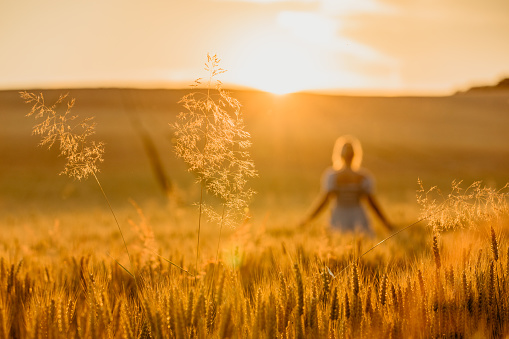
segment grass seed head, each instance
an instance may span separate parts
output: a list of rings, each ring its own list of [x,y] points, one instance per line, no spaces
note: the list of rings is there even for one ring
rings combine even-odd
[[[462,181],[452,181],[450,193],[445,194],[436,186],[426,190],[423,185],[422,181],[418,179],[417,202],[421,207],[421,216],[428,221],[428,225],[433,228],[434,232],[461,227],[474,227],[480,222],[491,221],[509,213],[509,206],[508,202],[509,192],[509,183],[499,189],[487,186],[483,186],[481,181],[476,181],[466,188],[462,187]]]
[[[25,102],[33,105],[31,110],[26,116],[34,116],[36,120],[42,119],[43,120],[34,126],[32,133],[36,135],[41,135],[42,139],[39,145],[51,148],[56,144],[60,151],[60,156],[66,158],[67,162],[64,169],[60,174],[64,174],[79,180],[86,179],[89,175],[94,174],[99,171],[98,164],[103,161],[104,147],[104,143],[88,140],[94,134],[96,125],[92,117],[79,120],[77,115],[71,115],[71,111],[76,100],[72,99],[67,102],[67,108],[63,113],[57,111],[68,95],[61,95],[59,99],[51,106],[46,105],[44,97],[42,94],[37,95],[33,93],[21,92],[20,95]]]
[[[179,114],[176,122],[169,125],[175,130],[175,141],[174,150],[176,155],[188,165],[188,169],[196,175],[197,182],[204,186],[208,193],[222,201],[222,208],[216,209],[210,204],[201,204],[204,211],[212,221],[225,225],[234,226],[245,217],[249,201],[255,192],[246,186],[248,179],[257,175],[254,165],[248,150],[251,145],[250,135],[245,129],[240,103],[232,97],[230,93],[222,89],[220,81],[216,80],[216,76],[225,72],[219,65],[220,60],[215,56],[208,55],[205,70],[209,73],[208,86],[205,92],[197,91],[184,96],[180,102],[186,111]],[[215,81],[215,90],[213,85]]]

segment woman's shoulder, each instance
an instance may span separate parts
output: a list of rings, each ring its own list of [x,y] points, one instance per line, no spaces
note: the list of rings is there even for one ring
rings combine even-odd
[[[374,177],[369,170],[368,170],[364,168],[360,168],[357,172],[363,178],[362,180],[364,189],[369,193],[372,193],[374,189],[375,182]]]
[[[372,176],[371,172],[367,169],[363,167],[362,167],[357,170],[358,173],[364,176],[370,177]]]
[[[335,179],[337,175],[337,170],[336,170],[331,167],[327,167],[324,171],[321,178],[321,183],[322,189],[326,191],[330,191],[334,188],[335,184]]]
[[[326,177],[324,176],[330,177],[328,176],[336,175],[338,172],[338,170],[336,170],[331,166],[329,167],[327,167],[323,172],[322,176],[323,176]]]

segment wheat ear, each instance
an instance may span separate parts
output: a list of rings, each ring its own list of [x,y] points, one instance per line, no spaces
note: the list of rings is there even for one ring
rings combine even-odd
[[[491,239],[491,249],[493,254],[493,258],[495,262],[498,261],[499,257],[499,248],[497,239],[495,231],[492,225],[490,229]]]

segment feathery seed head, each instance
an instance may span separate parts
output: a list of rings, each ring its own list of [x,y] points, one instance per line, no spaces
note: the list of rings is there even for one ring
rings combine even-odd
[[[103,161],[104,147],[103,143],[89,140],[89,137],[94,134],[96,125],[93,121],[93,117],[78,121],[78,116],[71,114],[71,110],[74,106],[75,98],[67,102],[67,109],[62,113],[56,112],[60,105],[67,97],[67,95],[61,95],[59,99],[51,106],[46,105],[44,97],[42,94],[37,95],[33,93],[21,92],[20,96],[24,99],[26,103],[33,105],[31,110],[26,116],[34,116],[36,120],[42,119],[42,121],[33,127],[33,134],[44,136],[39,144],[50,148],[57,143],[60,151],[60,156],[66,157],[67,161],[64,170],[60,173],[79,180],[86,179],[90,174],[94,174],[99,171],[98,164]]]
[[[207,192],[220,199],[224,208],[221,213],[216,212],[215,208],[209,205],[203,205],[204,211],[212,221],[225,224],[233,227],[238,221],[244,217],[248,202],[255,192],[246,187],[247,180],[257,175],[248,150],[251,145],[249,133],[245,129],[240,103],[220,87],[222,83],[214,78],[226,71],[218,67],[220,61],[216,55],[212,56],[208,55],[205,70],[209,72],[208,86],[205,92],[194,92],[184,96],[180,102],[186,110],[177,116],[177,121],[170,125],[175,131],[175,143],[174,150],[177,156],[188,165],[188,169],[196,175],[197,181],[205,187]],[[201,78],[194,83],[201,84]],[[211,89],[215,80],[215,90]]]
[[[450,194],[444,195],[436,185],[425,191],[422,181],[419,178],[418,182],[419,188],[417,191],[417,201],[421,206],[421,214],[423,218],[428,220],[428,224],[437,232],[446,229],[466,226],[471,227],[481,221],[488,221],[509,213],[509,206],[508,202],[509,192],[509,183],[499,189],[483,186],[481,181],[476,181],[466,188],[461,187],[463,181],[452,181]]]

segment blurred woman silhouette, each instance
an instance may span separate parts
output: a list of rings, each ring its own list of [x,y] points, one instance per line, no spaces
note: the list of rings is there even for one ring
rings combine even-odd
[[[351,136],[342,136],[336,140],[333,151],[332,158],[333,166],[326,169],[322,177],[321,188],[321,193],[309,215],[302,224],[305,224],[314,218],[331,202],[331,209],[330,224],[333,229],[340,230],[346,232],[363,233],[372,237],[374,233],[371,227],[369,220],[361,201],[366,201],[387,228],[390,230],[393,229],[379,207],[373,195],[374,189],[374,181],[371,175],[365,170],[360,168],[362,160],[362,149],[359,141],[355,138]]]

